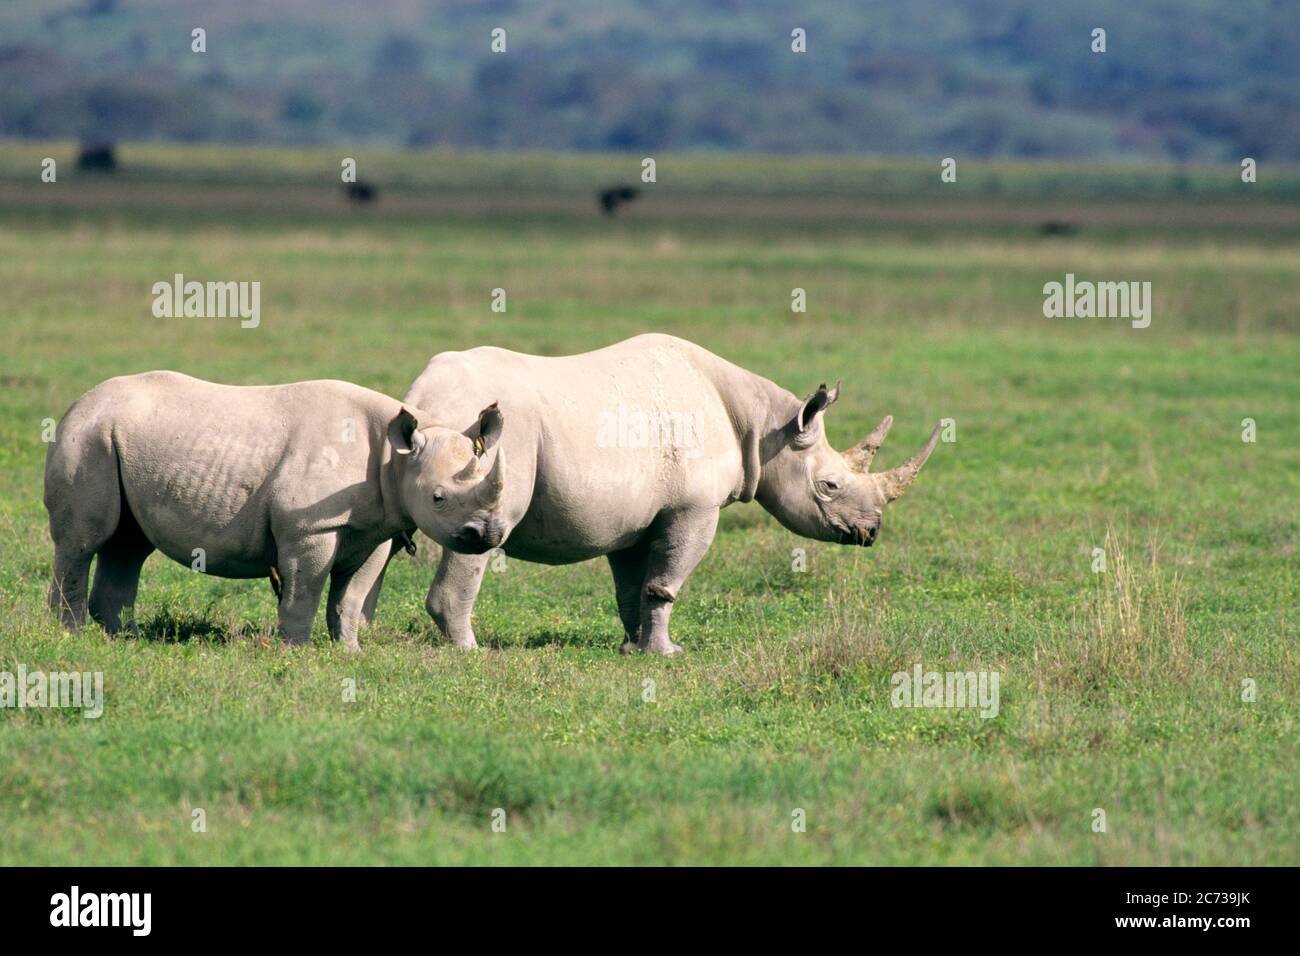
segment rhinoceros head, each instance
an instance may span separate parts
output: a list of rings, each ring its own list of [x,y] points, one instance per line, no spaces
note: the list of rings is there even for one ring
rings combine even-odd
[[[478,422],[464,433],[434,424],[423,423],[405,407],[389,424],[388,439],[392,446],[403,508],[421,531],[452,551],[479,555],[500,545],[507,531],[500,511],[505,471],[505,450],[497,446],[504,420],[496,403],[481,412]]]
[[[763,477],[757,493],[761,503],[792,531],[814,539],[866,546],[873,544],[879,531],[884,505],[903,495],[939,442],[942,423],[938,424],[923,449],[903,464],[886,472],[870,473],[869,467],[893,422],[889,415],[862,441],[843,452],[835,451],[826,441],[822,419],[827,408],[838,398],[839,384],[829,391],[824,384],[802,403],[797,413],[777,437],[780,444],[763,467]]]

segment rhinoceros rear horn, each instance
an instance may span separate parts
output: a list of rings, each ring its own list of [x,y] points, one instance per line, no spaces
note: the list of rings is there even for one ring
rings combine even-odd
[[[460,482],[468,482],[479,478],[481,471],[480,459],[476,455],[472,455],[466,464],[460,471],[455,474],[454,479]]]
[[[892,416],[887,415],[865,439],[842,454],[852,469],[860,473],[866,473],[876,453],[882,445],[893,423]]]
[[[939,441],[943,425],[941,420],[935,427],[928,441],[921,451],[897,468],[881,473],[877,477],[887,502],[898,498],[905,492],[937,445]]]

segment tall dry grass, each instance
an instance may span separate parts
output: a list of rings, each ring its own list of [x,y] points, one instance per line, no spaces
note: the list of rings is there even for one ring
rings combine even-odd
[[[1187,592],[1182,576],[1176,569],[1170,570],[1157,540],[1151,538],[1143,554],[1134,559],[1134,550],[1113,527],[1108,527],[1104,541],[1105,570],[1095,575],[1095,583],[1073,624],[1068,658],[1057,661],[1058,676],[1066,676],[1067,683],[1102,684],[1118,679],[1144,681],[1159,675],[1161,680],[1187,681],[1195,659],[1188,639]]]

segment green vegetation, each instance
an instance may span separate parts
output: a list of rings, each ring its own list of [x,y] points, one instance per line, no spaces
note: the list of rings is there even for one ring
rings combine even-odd
[[[0,281],[6,300],[0,380],[0,669],[103,671],[107,701],[98,721],[64,710],[0,709],[0,863],[601,863],[1300,863],[1296,545],[1300,524],[1300,204],[1279,178],[1257,196],[1215,184],[1233,168],[1189,170],[1190,194],[1169,170],[1146,170],[1148,191],[1111,202],[1133,171],[997,166],[929,186],[904,165],[661,157],[658,183],[616,220],[599,216],[592,191],[611,177],[636,178],[619,157],[359,156],[363,176],[381,184],[377,204],[351,208],[340,196],[336,153],[126,148],[122,176],[76,176],[68,144],[0,145]],[[870,551],[796,539],[754,505],[732,507],[673,616],[679,659],[623,658],[608,569],[602,562],[552,568],[511,561],[486,577],[475,624],[483,650],[470,656],[438,646],[422,605],[437,549],[427,540],[391,568],[377,622],[356,658],[327,643],[321,612],[318,646],[286,651],[273,640],[274,605],[268,584],[203,578],[156,555],[144,568],[140,639],[60,633],[43,606],[51,555],[41,498],[42,423],[107,376],[165,366],[220,381],[258,383],[339,376],[400,396],[432,352],[487,343],[546,354],[585,350],[648,329],[684,335],[800,393],[842,377],[843,397],[827,417],[832,443],[848,446],[888,412],[897,419],[881,465],[913,452],[939,416],[957,420],[957,443],[941,445]],[[1140,332],[1121,320],[1045,320],[1041,286],[1064,276],[1153,282],[1154,323]],[[151,317],[151,285],[174,275],[262,282],[262,323]],[[1000,714],[890,707],[891,674],[921,664],[928,669],[1000,673]],[[58,184],[37,182],[39,157],[60,158]],[[1074,237],[1041,237],[1044,220],[1076,222]],[[489,311],[491,288],[508,289],[509,312]],[[791,288],[807,289],[808,314],[790,313]],[[793,548],[807,549],[807,572],[792,572]],[[193,809],[206,810],[207,833],[191,832]],[[1106,549],[1107,572],[1092,574],[1095,547]],[[1241,441],[1244,418],[1257,422],[1257,442]],[[505,834],[490,830],[496,807],[507,811]],[[806,811],[807,832],[791,832],[794,809]],[[1094,809],[1106,811],[1107,833],[1093,833]]]

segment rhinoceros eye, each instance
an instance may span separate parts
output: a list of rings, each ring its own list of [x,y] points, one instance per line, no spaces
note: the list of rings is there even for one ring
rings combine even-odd
[[[840,489],[839,483],[832,479],[822,479],[818,481],[818,488],[821,494],[828,496],[836,494]]]
[[[436,489],[433,494],[433,500],[435,504],[442,504],[445,500],[445,495],[441,489]]]

